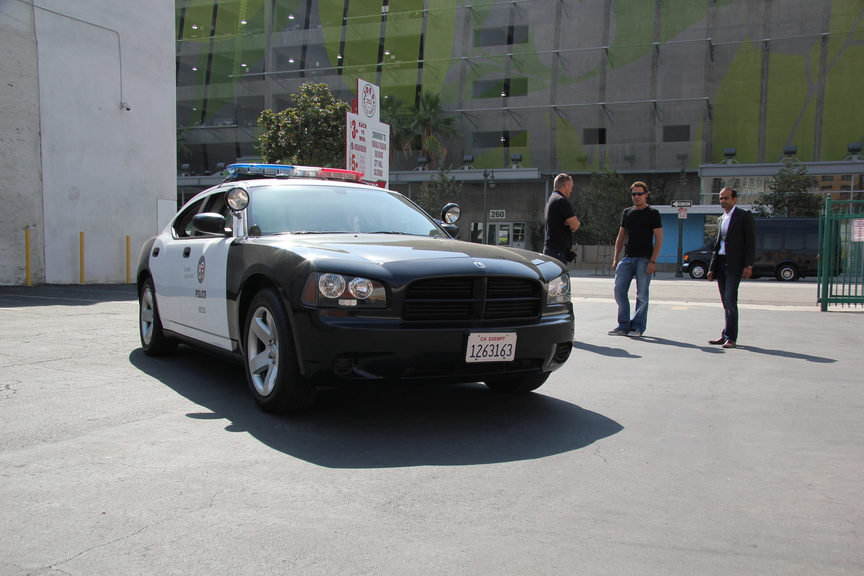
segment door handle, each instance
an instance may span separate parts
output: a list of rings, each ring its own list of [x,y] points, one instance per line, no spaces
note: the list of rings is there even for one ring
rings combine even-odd
[[[189,257],[191,252],[191,248],[189,247],[185,247],[183,251],[183,256],[184,258],[188,258]]]

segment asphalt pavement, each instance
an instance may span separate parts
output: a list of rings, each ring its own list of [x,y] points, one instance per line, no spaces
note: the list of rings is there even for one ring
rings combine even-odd
[[[0,576],[47,575],[389,575],[756,574],[859,575],[864,573],[864,429],[862,388],[864,307],[819,312],[815,282],[750,281],[741,285],[741,347],[730,351],[706,344],[723,326],[716,284],[660,274],[652,281],[648,329],[641,339],[605,335],[616,324],[611,278],[573,272],[576,336],[571,360],[534,394],[496,395],[480,384],[382,390],[329,390],[308,414],[275,417],[261,412],[249,395],[241,368],[182,346],[175,357],[154,359],[143,354],[138,343],[136,290],[130,285],[0,287],[0,572]]]

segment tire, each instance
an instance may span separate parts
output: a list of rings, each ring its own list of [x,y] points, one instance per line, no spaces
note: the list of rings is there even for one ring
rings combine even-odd
[[[529,376],[512,378],[514,377],[492,379],[486,380],[484,383],[489,389],[495,392],[510,393],[520,393],[529,392],[535,390],[544,384],[552,372],[546,372]]]
[[[793,264],[786,263],[778,266],[775,274],[778,281],[794,281],[798,280],[799,276],[799,272],[797,267]]]
[[[286,309],[281,296],[271,287],[258,292],[252,301],[244,326],[244,365],[249,387],[256,401],[265,412],[282,413],[308,409],[314,402],[317,390],[303,378],[299,368],[299,363]]]
[[[696,279],[707,279],[707,265],[702,262],[697,261],[690,264],[689,269],[689,274],[691,278]]]
[[[142,348],[147,356],[160,356],[169,355],[175,352],[178,345],[178,341],[165,335],[162,326],[157,304],[153,282],[151,278],[147,278],[144,282],[139,297],[139,334]]]

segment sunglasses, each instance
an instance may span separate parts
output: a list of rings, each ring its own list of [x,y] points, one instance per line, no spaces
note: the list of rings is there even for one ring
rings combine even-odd
[[[631,192],[631,197],[642,196],[646,194],[646,192]]]

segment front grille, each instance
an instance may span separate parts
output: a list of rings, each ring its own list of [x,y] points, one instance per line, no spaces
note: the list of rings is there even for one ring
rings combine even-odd
[[[455,277],[420,280],[409,285],[403,304],[402,318],[406,321],[455,321],[531,319],[540,317],[542,302],[542,283],[528,279],[503,277]]]

